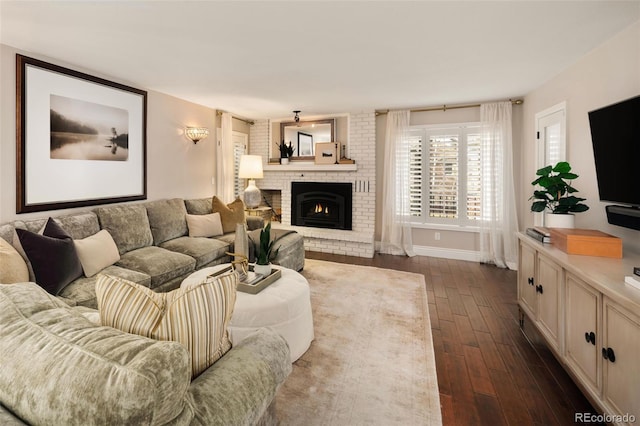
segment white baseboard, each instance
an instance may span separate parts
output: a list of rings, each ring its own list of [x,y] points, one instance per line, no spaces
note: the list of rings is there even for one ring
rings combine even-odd
[[[416,255],[421,256],[433,257],[476,262],[480,262],[480,254],[478,251],[457,249],[446,248],[427,246],[418,246],[414,245],[414,251]],[[379,253],[381,244],[380,241],[375,241],[375,251]],[[398,253],[393,253],[399,255],[403,255],[405,254],[398,249]]]
[[[429,246],[414,246],[415,255],[424,256],[469,261],[476,262],[480,262],[480,255],[478,251],[457,249],[435,247]]]

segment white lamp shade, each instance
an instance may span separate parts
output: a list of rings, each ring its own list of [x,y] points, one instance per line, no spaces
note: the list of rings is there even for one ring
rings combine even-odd
[[[240,159],[239,171],[238,178],[255,179],[259,179],[263,178],[263,174],[262,157],[259,155],[242,155]]]

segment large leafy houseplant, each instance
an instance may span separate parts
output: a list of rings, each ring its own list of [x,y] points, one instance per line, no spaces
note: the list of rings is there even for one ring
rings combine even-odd
[[[259,250],[257,254],[256,264],[261,265],[268,265],[277,255],[279,251],[279,248],[274,251],[273,248],[275,241],[272,241],[270,236],[271,226],[271,221],[260,231],[260,239]]]
[[[556,214],[567,214],[587,211],[589,207],[581,202],[586,199],[571,195],[579,191],[571,185],[571,181],[579,177],[577,174],[571,173],[571,167],[568,162],[558,162],[555,166],[549,165],[536,171],[538,178],[532,182],[533,186],[539,185],[540,189],[535,189],[533,195],[529,200],[534,200],[531,209],[534,212],[542,212],[546,210]]]

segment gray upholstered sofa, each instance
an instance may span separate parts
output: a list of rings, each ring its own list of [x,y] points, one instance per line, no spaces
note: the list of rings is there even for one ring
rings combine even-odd
[[[230,257],[224,253],[233,251],[235,233],[229,233],[213,238],[189,237],[186,214],[202,215],[213,212],[211,198],[185,200],[177,198],[152,201],[143,203],[108,206],[53,219],[74,239],[82,239],[95,234],[102,229],[106,229],[114,240],[120,255],[120,260],[104,269],[102,273],[126,279],[158,291],[167,291],[178,288],[183,279],[198,269],[230,261]],[[298,271],[304,268],[304,244],[302,236],[296,233],[283,234],[275,243],[275,247],[280,249],[273,263]],[[59,295],[70,304],[97,308],[95,293],[96,275],[89,277],[80,277],[63,289]],[[0,237],[11,243],[14,237],[14,228],[20,228],[35,232],[43,228],[47,218],[27,221],[16,221],[0,226]],[[263,225],[263,218],[247,215],[248,229],[258,233]]]
[[[237,345],[192,381],[191,377],[190,356],[186,348],[177,342],[159,341],[94,324],[82,314],[91,310],[80,306],[72,307],[46,292],[35,283],[0,284],[0,425],[230,425],[275,424],[274,399],[276,391],[291,371],[289,349],[284,339],[273,331],[262,328]]]
[[[268,330],[260,330],[233,348],[194,380],[190,378],[189,353],[178,343],[156,341],[94,324],[84,316],[96,307],[95,276],[77,278],[54,297],[34,283],[0,285],[0,424],[200,424],[204,425],[269,424],[275,420],[273,402],[276,390],[290,372],[289,350],[283,338]],[[121,259],[100,272],[133,281],[157,291],[167,291],[178,287],[183,279],[197,269],[230,261],[225,253],[233,250],[234,233],[212,238],[188,237],[186,214],[211,214],[211,197],[193,200],[173,199],[103,207],[54,219],[73,239],[83,239],[105,228],[112,235]],[[302,237],[294,232],[281,236],[275,244],[281,248],[274,263],[297,270],[304,267],[304,249]],[[17,227],[37,232],[44,226],[46,218],[0,225],[0,237],[11,243]],[[256,232],[264,225],[261,218],[247,217],[248,227]]]

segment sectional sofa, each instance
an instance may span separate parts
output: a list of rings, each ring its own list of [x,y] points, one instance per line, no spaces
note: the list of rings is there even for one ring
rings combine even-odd
[[[121,259],[104,269],[102,273],[126,279],[158,291],[167,291],[177,288],[183,280],[195,270],[231,261],[226,252],[233,252],[235,236],[233,232],[210,238],[189,237],[186,214],[203,215],[212,213],[212,197],[186,200],[177,198],[152,201],[138,204],[116,205],[54,218],[57,223],[75,240],[88,238],[104,228],[109,232],[117,247]],[[302,236],[294,232],[275,231],[277,239],[273,248],[279,248],[277,257],[273,263],[298,271],[304,268],[304,244]],[[96,275],[89,277],[80,277],[64,288],[58,295],[70,304],[96,308],[95,289]],[[16,221],[0,226],[0,237],[11,243],[15,238],[15,228],[38,232],[43,228],[47,220],[43,218],[29,221]],[[246,220],[250,238],[258,240],[257,236],[264,223],[263,218],[247,215]]]
[[[96,277],[101,273],[135,282],[156,291],[168,291],[178,287],[183,279],[197,269],[229,261],[228,252],[233,250],[234,233],[228,233],[213,238],[189,237],[187,214],[202,215],[211,213],[211,197],[192,200],[173,199],[103,207],[54,219],[75,240],[84,239],[107,229],[117,247],[119,260],[90,277],[82,276],[63,288],[58,296],[52,295],[33,282],[0,285],[0,424],[204,424],[271,424],[275,422],[274,395],[291,370],[289,350],[284,338],[267,329],[260,330],[233,348],[193,380],[190,373],[190,358],[186,349],[177,342],[158,341],[97,324],[91,316],[96,314]],[[276,245],[282,248],[273,262],[298,271],[304,267],[303,239],[299,234],[287,232],[277,235]],[[0,237],[12,244],[18,228],[39,232],[47,219],[0,224]],[[263,225],[261,217],[246,217],[248,226],[255,235]]]

